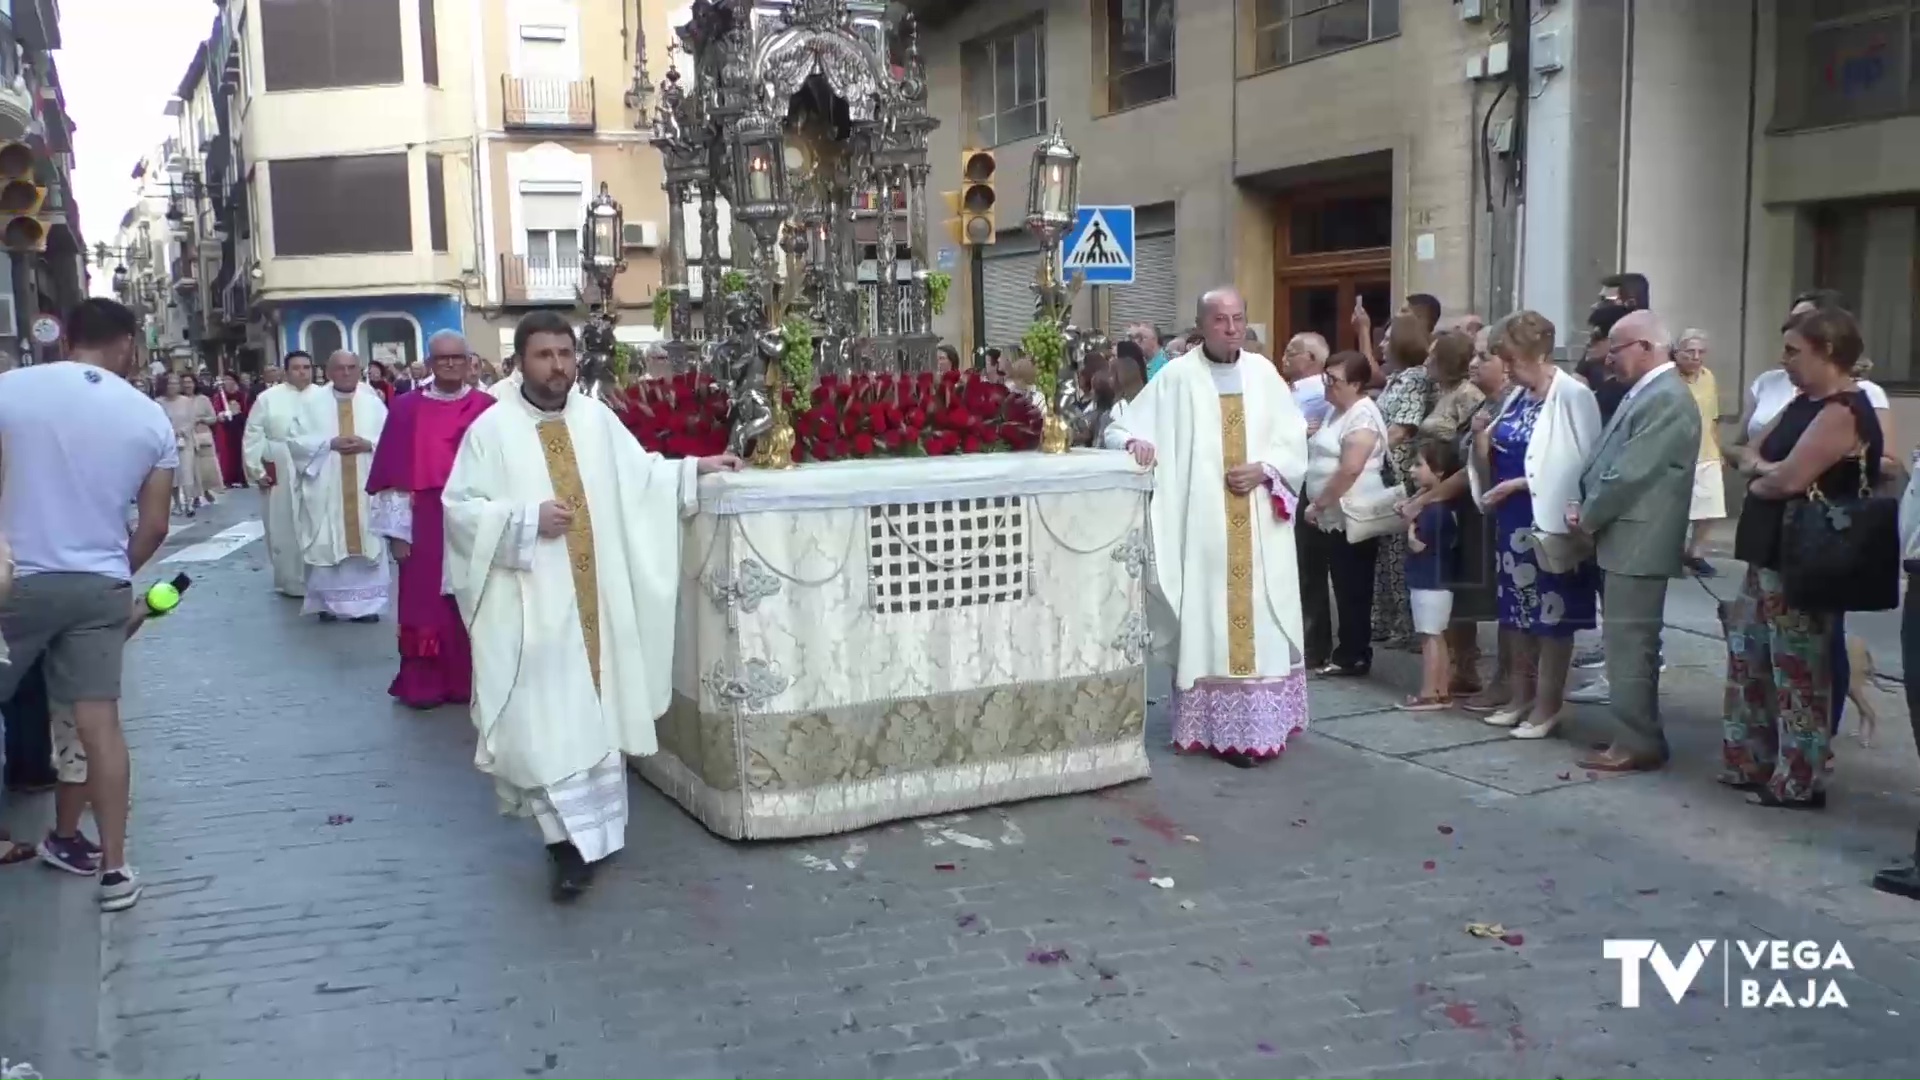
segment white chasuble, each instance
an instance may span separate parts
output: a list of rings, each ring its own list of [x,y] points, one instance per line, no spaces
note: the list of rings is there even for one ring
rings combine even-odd
[[[574,392],[561,414],[540,413],[516,392],[479,416],[465,436],[442,497],[446,515],[446,582],[471,633],[474,665],[473,719],[478,735],[475,765],[493,777],[507,811],[536,814],[547,831],[549,810],[564,822],[567,835],[590,861],[620,846],[607,832],[607,758],[656,752],[655,721],[669,707],[682,517],[697,507],[696,462],[648,454],[607,406]],[[567,535],[538,537],[539,507],[554,500],[574,511]],[[620,816],[624,820],[624,775],[620,774]]]
[[[1196,349],[1169,362],[1112,424],[1121,429],[1109,445],[1139,438],[1155,446],[1157,457],[1150,520],[1157,599],[1164,607],[1153,627],[1156,650],[1171,653],[1175,669],[1175,743],[1185,746],[1266,756],[1280,752],[1288,735],[1306,723],[1306,696],[1300,649],[1303,637],[1293,521],[1307,460],[1305,423],[1288,388],[1268,359],[1244,351],[1233,364],[1214,364]],[[1248,495],[1235,497],[1226,487],[1226,472],[1246,462],[1261,464],[1268,481]]]
[[[254,402],[245,425],[242,448],[243,466],[248,482],[257,487],[265,478],[273,481],[265,492],[262,518],[276,591],[292,597],[304,597],[306,568],[296,524],[295,493],[297,474],[289,444],[293,423],[304,396],[326,392],[310,386],[304,392],[284,383],[266,389]]]

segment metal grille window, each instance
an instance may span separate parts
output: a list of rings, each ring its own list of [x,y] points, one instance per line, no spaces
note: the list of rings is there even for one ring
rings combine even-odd
[[[882,614],[914,613],[1025,599],[1028,586],[1028,549],[1025,507],[1023,498],[1005,496],[911,504],[891,504],[869,507],[869,576],[872,607]]]
[[[1920,42],[1920,3],[1915,0],[1806,0],[1798,9],[1799,26],[1793,25],[1793,8],[1783,4],[1776,79],[1777,91],[1774,125],[1781,128],[1820,126],[1861,121],[1920,111],[1920,66],[1914,63],[1916,44]]]
[[[399,153],[331,158],[284,159],[267,162],[272,207],[273,251],[278,257],[412,251],[411,210],[407,154]]]
[[[1047,124],[1045,32],[1044,22],[1035,19],[962,44],[963,95],[971,122],[973,142],[980,146],[997,146],[1040,134]]]
[[[1116,111],[1174,97],[1174,49],[1176,37],[1175,0],[1106,0],[1108,109]]]
[[[1254,71],[1263,71],[1301,62],[1344,49],[1369,43],[1398,33],[1400,0],[1254,0]]]
[[[261,33],[263,37],[265,90],[278,91],[400,84],[403,80],[402,45],[398,0],[260,0]]]

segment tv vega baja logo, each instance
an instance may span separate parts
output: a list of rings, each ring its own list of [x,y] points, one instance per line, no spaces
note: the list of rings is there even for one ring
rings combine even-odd
[[[1690,943],[1678,965],[1658,941],[1639,939],[1606,939],[1603,943],[1603,957],[1620,962],[1620,1006],[1633,1009],[1641,1006],[1643,965],[1650,968],[1671,1000],[1678,1005],[1716,954],[1721,971],[1723,1007],[1734,1007],[1736,995],[1740,1008],[1846,1008],[1848,1004],[1837,979],[1827,974],[1837,969],[1855,970],[1845,947],[1837,941],[1824,950],[1818,942],[1777,940],[1735,941],[1704,939]],[[1737,961],[1744,966],[1739,977],[1731,969]]]

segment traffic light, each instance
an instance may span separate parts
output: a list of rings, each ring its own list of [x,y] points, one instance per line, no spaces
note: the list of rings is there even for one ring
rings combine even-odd
[[[20,141],[0,142],[0,246],[11,252],[44,250],[47,229],[37,216],[46,197],[46,190],[35,180],[34,173],[38,155],[32,147]]]
[[[959,195],[960,236],[963,243],[971,245],[994,244],[997,238],[995,176],[998,164],[992,150],[968,150],[963,153],[961,170],[962,186]]]

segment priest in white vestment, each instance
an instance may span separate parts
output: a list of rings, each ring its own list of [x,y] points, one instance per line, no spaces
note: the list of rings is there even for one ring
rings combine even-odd
[[[1307,463],[1306,426],[1292,395],[1269,359],[1240,349],[1246,330],[1244,302],[1235,290],[1223,287],[1201,297],[1197,317],[1204,345],[1169,361],[1108,428],[1107,446],[1123,446],[1156,474],[1149,515],[1156,585],[1151,601],[1156,650],[1174,657],[1173,741],[1183,751],[1205,750],[1243,769],[1278,755],[1308,718],[1294,524]]]
[[[591,884],[594,863],[623,848],[627,813],[625,756],[656,752],[655,721],[668,707],[680,569],[681,518],[697,508],[697,474],[741,466],[734,456],[671,461],[644,450],[609,408],[577,391],[576,337],[567,319],[552,311],[524,317],[516,330],[517,388],[475,419],[462,441],[444,492],[447,585],[471,634],[474,674],[471,714],[479,735],[474,764],[493,778],[505,814],[535,817],[548,848],[555,901],[572,900]]]
[[[311,355],[298,350],[285,357],[285,380],[264,390],[253,402],[244,430],[242,450],[243,466],[248,482],[260,490],[264,498],[262,518],[275,589],[283,595],[296,598],[305,597],[306,567],[298,536],[295,513],[295,471],[289,443],[292,425],[303,397],[315,391],[313,385],[314,367]]]
[[[388,604],[391,588],[387,543],[375,531],[366,481],[387,414],[380,396],[362,382],[360,361],[352,352],[336,351],[327,362],[328,387],[301,399],[288,443],[296,472],[296,520],[302,554],[307,570],[305,614],[318,613],[323,621],[377,622]]]

